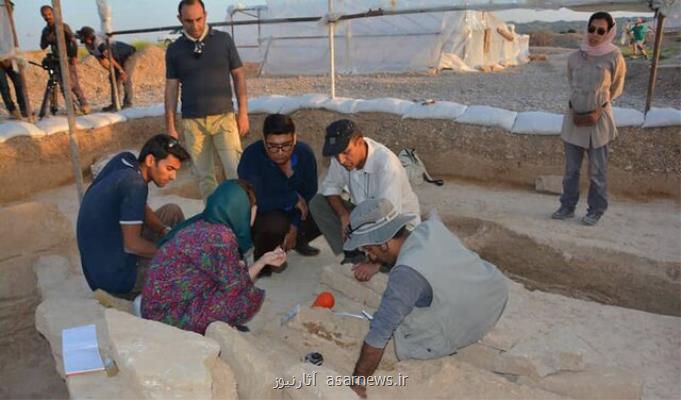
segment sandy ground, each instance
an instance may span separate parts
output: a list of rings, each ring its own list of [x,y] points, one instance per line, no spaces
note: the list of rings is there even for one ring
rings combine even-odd
[[[676,201],[662,200],[640,203],[615,198],[601,224],[594,228],[586,228],[573,221],[557,222],[547,217],[557,205],[557,197],[515,189],[483,187],[463,182],[448,181],[442,189],[428,185],[417,188],[424,212],[436,208],[441,215],[476,216],[497,221],[544,242],[572,242],[576,244],[589,243],[594,246],[636,253],[657,260],[680,261],[681,257],[678,242],[681,235],[681,209]],[[638,368],[645,379],[644,398],[673,398],[681,392],[677,379],[681,369],[681,324],[677,318],[585,302],[566,302],[562,296],[537,292],[532,302],[537,314],[530,323],[565,327],[587,338],[600,351],[589,357],[612,366]],[[258,286],[267,290],[267,306],[249,325],[256,333],[273,319],[277,319],[296,303],[310,303],[319,289],[321,267],[339,261],[320,237],[311,244],[322,248],[322,255],[308,259],[291,252],[287,270],[257,282]],[[0,368],[1,380],[12,383],[4,387],[3,397],[66,397],[65,388],[56,373],[45,341],[32,332],[21,345],[1,350],[0,359],[9,360],[19,356],[22,360],[10,368]],[[181,204],[187,216],[202,211],[202,201],[185,197],[188,193],[176,189],[191,178],[185,168],[180,181],[163,190],[150,186],[150,205],[155,208],[168,202]],[[56,203],[62,212],[75,224],[78,209],[74,185],[70,185],[35,195],[31,200]]]
[[[546,59],[492,73],[454,73],[448,70],[437,74],[383,74],[352,76],[342,75],[337,77],[336,94],[341,97],[364,98],[392,97],[411,100],[422,99],[446,100],[468,105],[488,105],[516,111],[536,111],[563,112],[567,99],[568,85],[565,77],[566,61],[571,49],[543,47],[532,48],[532,53],[548,55]],[[323,76],[257,77],[253,76],[257,66],[249,65],[248,91],[251,98],[266,95],[298,95],[312,93],[330,94],[330,78]],[[136,55],[135,86],[135,105],[145,105],[163,102],[164,74],[164,51],[157,47],[148,47]],[[81,85],[94,110],[110,104],[108,78],[104,71],[92,57],[86,57],[81,62],[79,69]],[[649,64],[643,60],[627,60],[628,71],[623,95],[613,103],[617,106],[643,110],[649,75]],[[653,106],[681,108],[681,98],[677,95],[681,82],[681,67],[659,69]],[[37,110],[44,90],[46,74],[41,68],[31,65],[26,73],[33,108]],[[0,121],[8,116],[4,108],[0,106]],[[35,62],[40,60],[40,54],[31,54]]]

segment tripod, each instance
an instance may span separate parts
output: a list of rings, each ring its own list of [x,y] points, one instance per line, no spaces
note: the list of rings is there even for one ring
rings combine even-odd
[[[38,115],[41,120],[47,113],[47,108],[49,104],[51,114],[56,115],[58,108],[58,89],[59,83],[56,76],[58,70],[54,66],[44,61],[40,64],[30,61],[29,62],[34,65],[39,66],[48,72],[48,79]]]

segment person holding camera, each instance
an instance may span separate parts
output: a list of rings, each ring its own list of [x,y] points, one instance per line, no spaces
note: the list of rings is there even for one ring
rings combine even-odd
[[[580,220],[584,225],[591,226],[596,225],[608,207],[607,182],[608,144],[616,137],[617,133],[611,102],[623,92],[626,69],[625,61],[619,49],[612,42],[617,31],[613,17],[608,12],[597,12],[590,17],[581,47],[568,57],[569,107],[563,119],[561,137],[564,143],[565,157],[565,174],[563,180],[563,193],[560,198],[561,207],[551,215],[553,219],[562,220],[574,217],[574,213],[579,197],[579,180],[582,161],[586,152],[589,159],[589,177],[590,181],[587,214]]]
[[[78,49],[76,40],[69,26],[65,22],[63,25],[65,37],[65,41],[68,59],[67,63],[69,71],[71,83],[71,91],[76,98],[80,106],[80,110],[84,114],[90,113],[90,108],[87,100],[81,87],[80,87],[77,68],[78,59],[77,58]],[[41,35],[40,44],[41,49],[45,50],[49,45],[52,53],[56,56],[58,55],[57,36],[54,16],[54,12],[51,6],[45,5],[40,8],[41,14],[46,23]],[[66,91],[63,86],[60,75],[59,80],[62,92],[66,97]]]
[[[135,47],[123,42],[113,41],[110,44],[112,50],[111,57],[119,94],[122,92],[121,87],[121,83],[124,89],[123,109],[132,106],[134,94],[132,80],[133,67],[131,57],[136,51]],[[90,55],[94,56],[103,68],[109,71],[109,50],[105,38],[95,34],[94,29],[88,26],[84,26],[77,32],[77,36],[85,47]],[[115,111],[114,81],[111,76],[109,77],[111,88],[111,104],[103,109],[103,111]]]

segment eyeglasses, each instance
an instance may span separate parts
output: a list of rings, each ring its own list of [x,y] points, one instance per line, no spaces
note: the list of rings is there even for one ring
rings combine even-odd
[[[588,28],[588,32],[591,33],[597,32],[597,34],[601,36],[605,34],[607,31],[606,29],[602,28],[597,28],[593,26],[591,26]]]
[[[279,151],[284,152],[290,151],[293,147],[294,146],[294,142],[292,140],[291,142],[287,142],[282,144],[277,144],[269,143],[265,142],[265,145],[268,151],[275,152]]]
[[[205,45],[204,43],[200,41],[196,41],[193,53],[195,58],[198,59],[200,58],[203,53],[203,49]]]

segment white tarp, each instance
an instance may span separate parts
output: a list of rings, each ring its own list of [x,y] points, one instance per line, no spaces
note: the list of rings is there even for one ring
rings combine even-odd
[[[526,62],[529,50],[529,36],[516,34],[512,28],[489,12],[461,11],[399,15],[355,19],[335,23],[335,53],[336,71],[342,74],[425,71],[444,68],[469,70],[481,66],[511,66]],[[263,63],[262,74],[281,75],[327,73],[329,68],[328,26],[322,22],[306,22],[302,23],[268,24],[260,26],[260,37],[255,26],[239,26],[234,28],[236,43],[241,47],[240,54],[244,60]],[[328,2],[320,0],[269,0],[259,16],[263,19],[328,16]],[[358,2],[334,0],[334,14],[354,14],[387,6],[385,1],[373,0]],[[397,8],[441,5],[442,2],[413,1],[409,2],[393,2]],[[235,13],[234,20],[248,20],[253,18],[242,13]]]

